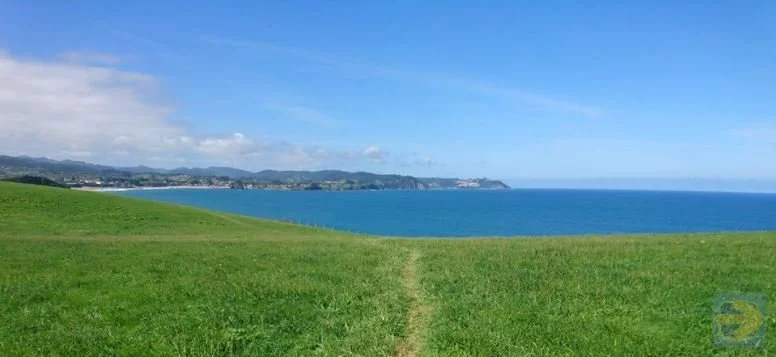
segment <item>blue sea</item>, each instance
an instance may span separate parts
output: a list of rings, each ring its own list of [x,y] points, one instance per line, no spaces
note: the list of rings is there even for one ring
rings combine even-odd
[[[524,235],[529,236],[635,233],[702,232],[776,230],[776,194],[648,191],[529,189],[478,191],[471,190],[403,191],[348,191],[344,192],[179,189],[126,191],[118,194],[129,196],[169,202],[258,217],[285,220],[355,232],[383,235],[416,237],[421,236],[451,237]]]

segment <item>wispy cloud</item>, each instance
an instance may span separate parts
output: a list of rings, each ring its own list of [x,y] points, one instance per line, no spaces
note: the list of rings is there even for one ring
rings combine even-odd
[[[65,61],[77,63],[86,63],[110,65],[116,65],[122,63],[122,58],[111,54],[91,51],[68,51],[59,55]]]
[[[519,102],[534,106],[539,107],[579,114],[588,117],[598,117],[606,114],[605,110],[600,108],[557,99],[525,91],[499,86],[488,82],[452,77],[447,77],[439,76],[434,80],[445,83],[450,87],[502,98]]]
[[[289,105],[277,103],[263,103],[261,106],[265,109],[280,113],[288,117],[305,122],[306,123],[320,127],[335,127],[341,125],[340,121],[330,117],[318,110],[308,107],[297,105]]]
[[[154,54],[163,59],[168,60],[175,61],[176,65],[183,65],[184,61],[181,60],[186,58],[172,48],[170,45],[150,39],[150,38],[133,33],[115,30],[110,33],[119,40],[150,50]]]
[[[400,153],[395,155],[392,157],[397,166],[402,167],[409,167],[428,168],[433,167],[444,166],[445,163],[431,158],[431,157],[418,154],[417,152],[414,152],[410,155]]]
[[[217,45],[224,45],[241,48],[254,50],[266,53],[270,53],[292,57],[304,60],[341,66],[356,67],[360,66],[358,62],[347,59],[348,58],[328,54],[296,48],[279,45],[267,42],[241,40],[211,35],[203,35],[200,39],[207,43]]]
[[[356,59],[265,42],[240,40],[211,35],[201,36],[201,40],[212,45],[219,45],[252,50],[264,53],[295,58],[303,61],[314,62],[352,71],[375,77],[380,77],[413,82],[424,86],[445,88],[465,91],[494,97],[551,110],[568,112],[588,117],[602,116],[607,112],[603,109],[593,106],[581,104],[536,93],[502,86],[485,81],[465,78],[459,76],[433,73],[428,71],[416,72],[393,68],[388,66],[365,63]]]
[[[430,158],[429,157],[425,157],[421,159],[419,159],[414,161],[415,165],[429,167],[434,165],[437,164],[437,163]]]
[[[761,124],[755,124],[747,127],[735,128],[728,133],[732,136],[741,139],[752,141],[771,143],[776,143],[776,126]]]

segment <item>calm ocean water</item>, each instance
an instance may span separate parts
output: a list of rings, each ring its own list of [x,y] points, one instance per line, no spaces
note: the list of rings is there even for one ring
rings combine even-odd
[[[444,190],[434,191],[352,191],[348,192],[229,190],[153,190],[120,192],[121,195],[164,201],[265,218],[288,220],[350,231],[383,235],[460,237],[471,236],[604,234],[609,233],[653,233],[776,230],[776,194],[591,190],[560,190],[526,189],[483,191]]]

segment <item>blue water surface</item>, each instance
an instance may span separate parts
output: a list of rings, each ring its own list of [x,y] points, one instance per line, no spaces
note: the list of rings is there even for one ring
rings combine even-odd
[[[419,237],[424,236],[453,237],[526,235],[530,236],[629,233],[656,233],[776,230],[776,194],[649,191],[585,190],[517,189],[510,190],[362,191],[329,192],[319,191],[205,190],[201,189],[177,189],[173,190],[144,190],[120,192],[121,195],[164,201],[259,217],[292,221],[349,231],[383,235]]]

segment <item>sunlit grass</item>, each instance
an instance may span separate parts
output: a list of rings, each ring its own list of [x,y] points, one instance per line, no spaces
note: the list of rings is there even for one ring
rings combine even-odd
[[[345,233],[102,194],[11,184],[0,185],[0,355],[200,355],[376,356],[415,353],[420,356],[607,355],[708,355],[718,353],[753,355],[776,352],[772,342],[763,350],[721,350],[712,348],[712,303],[714,295],[744,292],[765,294],[771,302],[767,319],[768,334],[775,332],[776,233],[750,233],[527,239],[399,239],[367,238]]]
[[[704,356],[719,352],[712,345],[712,305],[715,294],[736,293],[758,293],[767,295],[772,302],[776,295],[776,233],[753,234],[672,235],[629,237],[453,241],[447,240],[415,242],[424,253],[422,283],[435,307],[434,319],[428,331],[427,354],[436,356],[501,355],[675,355]],[[770,305],[768,330],[776,331],[775,309]],[[749,352],[759,356],[763,350]]]

